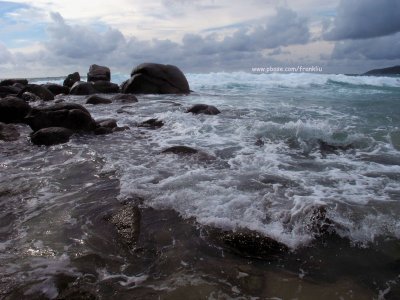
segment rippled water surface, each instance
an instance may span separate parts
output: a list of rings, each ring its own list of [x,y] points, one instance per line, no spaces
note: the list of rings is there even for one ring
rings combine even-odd
[[[107,299],[117,296],[126,299],[360,299],[399,299],[400,288],[400,79],[395,77],[351,77],[343,75],[217,73],[213,74],[187,74],[193,94],[186,96],[138,95],[139,103],[86,106],[95,119],[115,118],[120,126],[129,126],[130,130],[103,136],[74,135],[69,143],[50,147],[36,147],[29,142],[29,127],[18,125],[22,137],[16,142],[1,142],[0,177],[0,296],[9,299],[70,298]],[[215,230],[238,230],[249,229],[284,244],[289,248],[287,252],[259,257],[244,255],[227,246],[216,237]],[[138,206],[140,213],[140,231],[136,245],[126,245],[109,218],[128,205]],[[184,110],[196,103],[214,104],[222,113],[216,116],[186,114]],[[330,233],[322,236],[315,232],[315,211],[321,208],[329,221]],[[161,153],[166,147],[184,145],[201,150],[201,155],[185,156]],[[164,127],[153,130],[136,126],[151,117],[164,121]],[[86,97],[68,96],[67,101],[84,104]],[[114,76],[114,81],[121,82],[124,76]]]

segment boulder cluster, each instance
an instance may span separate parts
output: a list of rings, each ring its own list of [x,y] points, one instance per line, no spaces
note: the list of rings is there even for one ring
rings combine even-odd
[[[29,83],[27,79],[7,79],[0,81],[0,140],[9,141],[18,139],[19,135],[17,128],[10,123],[21,123],[29,125],[32,130],[31,141],[37,145],[53,145],[68,142],[72,134],[79,133],[108,134],[117,131],[128,129],[127,127],[118,127],[117,121],[113,119],[101,120],[94,120],[89,112],[84,106],[74,103],[66,103],[61,97],[68,95],[87,96],[86,105],[98,105],[116,102],[124,104],[138,102],[136,94],[187,94],[191,92],[186,77],[177,66],[149,63],[144,63],[134,68],[131,73],[131,78],[120,85],[111,82],[111,70],[107,67],[94,64],[89,67],[86,81],[82,81],[80,74],[76,72],[69,74],[65,79],[62,85],[52,83],[40,84]],[[215,107],[202,104],[197,104],[187,110],[188,113],[199,114],[199,113],[213,115],[221,112]],[[151,119],[137,125],[156,130],[164,125],[161,120]],[[38,101],[46,102],[46,105],[31,107],[31,103]],[[111,98],[104,96],[104,94],[114,94]]]

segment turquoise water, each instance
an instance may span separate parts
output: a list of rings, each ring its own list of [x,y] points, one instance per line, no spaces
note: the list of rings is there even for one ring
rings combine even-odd
[[[116,118],[119,126],[129,126],[131,130],[104,136],[74,136],[68,144],[46,148],[31,145],[28,137],[30,129],[21,125],[21,140],[1,144],[0,173],[1,238],[0,271],[4,274],[1,284],[2,296],[14,299],[38,297],[56,298],[74,287],[106,299],[116,294],[123,298],[158,299],[320,299],[321,295],[327,299],[397,299],[399,291],[400,223],[400,78],[305,74],[251,74],[237,73],[187,74],[193,94],[187,96],[163,95],[138,95],[139,102],[129,105],[114,103],[102,106],[86,106],[95,118]],[[289,251],[276,257],[245,257],[232,251],[213,238],[210,228],[220,230],[250,229],[285,244]],[[104,221],[125,202],[138,203],[142,213],[140,239],[135,248],[121,246],[113,226]],[[313,212],[322,206],[331,225],[331,234],[320,237],[313,224]],[[172,145],[185,145],[201,150],[206,156],[184,157],[159,153]],[[214,105],[223,113],[217,116],[191,115],[184,111],[196,102]],[[157,130],[138,128],[137,124],[149,118],[162,119],[165,125]],[[86,97],[72,96],[65,100],[83,104]],[[126,79],[125,75],[115,74],[112,81],[119,83]]]

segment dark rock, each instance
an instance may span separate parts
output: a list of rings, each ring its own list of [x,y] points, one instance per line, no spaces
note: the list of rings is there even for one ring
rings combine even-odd
[[[54,95],[51,91],[44,87],[36,84],[28,84],[26,87],[19,92],[18,96],[21,96],[23,93],[28,92],[35,94],[37,96],[44,101],[49,101],[54,100]]]
[[[94,64],[90,66],[89,71],[87,74],[87,80],[88,82],[103,81],[110,81],[111,77],[111,73],[109,68],[104,66],[101,66]]]
[[[164,125],[163,121],[154,118],[145,121],[139,124],[138,127],[144,127],[152,129],[160,128]]]
[[[115,213],[111,218],[111,222],[116,228],[121,239],[122,239],[123,243],[131,247],[135,245],[138,239],[140,232],[140,226],[141,216],[140,211],[138,207],[130,204],[127,204],[122,208]]]
[[[260,138],[259,137],[255,143],[255,145],[260,147],[264,145],[264,141]]]
[[[22,89],[17,87],[11,86],[0,86],[0,97],[14,96],[18,95],[18,94]]]
[[[289,251],[287,246],[269,237],[263,235],[254,231],[243,229],[235,232],[231,231],[222,232],[219,237],[230,249],[239,254],[243,256],[250,257],[255,257],[264,258],[275,254],[282,253]]]
[[[104,119],[102,120],[96,120],[96,123],[98,127],[102,127],[113,128],[117,127],[117,121],[114,119]]]
[[[80,74],[78,72],[74,72],[74,73],[68,75],[65,80],[64,79],[63,85],[69,88],[71,88],[75,83],[80,81],[81,79]]]
[[[377,76],[382,75],[380,76],[387,75],[400,75],[400,66],[395,66],[391,67],[371,70],[363,74],[364,75],[373,75]]]
[[[119,93],[120,90],[118,85],[114,83],[112,83],[108,81],[102,80],[97,81],[93,82],[93,86],[97,92],[106,94],[113,93]]]
[[[70,91],[70,95],[89,95],[96,94],[97,92],[92,83],[79,81],[77,82],[75,82]]]
[[[70,89],[66,86],[55,84],[47,83],[49,84],[43,84],[42,86],[46,88],[50,91],[55,95],[63,94],[68,95],[70,91]]]
[[[73,133],[74,132],[66,128],[60,127],[49,127],[47,128],[43,128],[37,131],[32,134],[31,139],[32,143],[36,145],[44,145],[48,146],[53,145],[60,144],[68,142],[70,138]]]
[[[7,79],[0,81],[0,86],[11,86],[15,84],[16,83],[22,84],[22,85],[26,86],[28,84],[28,80],[26,79]]]
[[[87,98],[86,104],[91,104],[95,105],[100,104],[109,104],[113,102],[109,99],[101,97],[97,95],[94,95]]]
[[[31,107],[23,100],[19,98],[11,96],[9,96],[0,100],[0,122],[9,123],[13,123],[24,122],[24,119],[31,109]]]
[[[190,155],[199,153],[199,151],[193,148],[185,146],[173,146],[162,151],[161,153],[169,153],[185,155]]]
[[[22,99],[27,102],[33,102],[41,100],[38,96],[30,92],[24,92],[21,96]]]
[[[121,85],[123,94],[124,93],[153,94],[189,94],[190,92],[189,85],[186,78],[180,69],[175,66],[151,63],[143,63],[132,70],[130,79]]]
[[[215,106],[203,104],[196,104],[194,105],[186,111],[188,113],[199,114],[216,115],[220,113],[221,113]]]
[[[330,144],[322,140],[318,140],[317,143],[318,141],[319,148],[322,155],[331,154],[338,154],[339,151],[346,151],[352,149],[353,147],[351,144],[347,145],[338,145]]]
[[[127,130],[131,129],[127,126],[125,126],[119,127],[118,126],[113,128],[112,129],[113,132],[118,132]]]
[[[87,110],[81,105],[73,103],[58,103],[51,106],[36,108],[32,109],[28,116],[25,119],[26,123],[35,131],[49,127],[62,127],[67,128],[75,132],[80,131],[91,131],[96,128],[96,124]]]
[[[104,135],[113,133],[113,129],[108,127],[98,127],[94,130],[94,134],[97,135]]]
[[[138,102],[138,101],[137,97],[132,94],[119,94],[114,96],[110,99],[113,101],[124,103],[131,103]]]
[[[0,140],[9,141],[13,141],[18,139],[20,135],[18,131],[14,125],[2,123],[0,121]]]
[[[328,234],[334,233],[334,224],[332,220],[327,217],[327,211],[326,207],[322,206],[312,206],[304,212],[306,216],[307,222],[307,226],[308,230],[314,234],[314,236],[318,237],[323,235]]]

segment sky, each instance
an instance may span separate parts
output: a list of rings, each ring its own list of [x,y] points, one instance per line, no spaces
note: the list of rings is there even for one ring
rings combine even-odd
[[[61,76],[77,71],[85,74],[92,63],[110,67],[111,71],[129,74],[133,67],[144,62],[153,62],[178,65],[184,72],[221,72],[242,71],[251,72],[253,68],[272,67],[319,67],[326,73],[362,73],[374,68],[400,65],[400,0],[194,0],[130,0],[96,1],[68,0],[0,1],[0,78]]]

